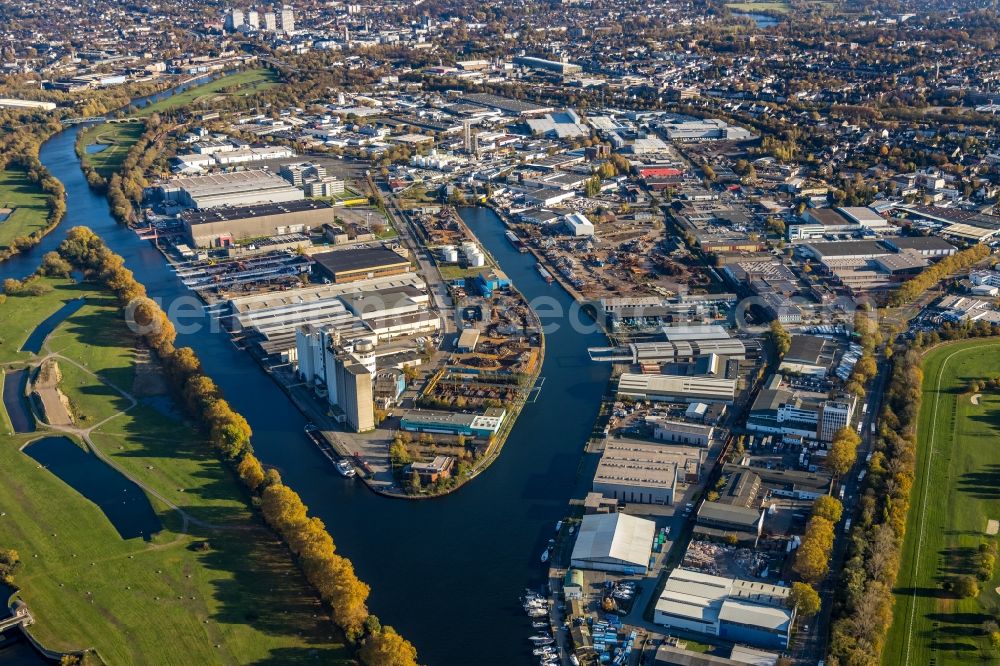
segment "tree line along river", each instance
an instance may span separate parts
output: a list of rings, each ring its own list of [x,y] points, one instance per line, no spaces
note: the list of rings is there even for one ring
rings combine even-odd
[[[177,345],[193,347],[232,405],[247,418],[254,432],[253,445],[263,464],[278,468],[285,482],[298,491],[313,513],[324,520],[341,554],[351,558],[361,579],[372,585],[369,607],[386,623],[394,626],[417,646],[421,663],[437,666],[456,664],[503,665],[531,662],[526,638],[531,630],[517,599],[523,588],[542,583],[544,571],[538,557],[566,509],[568,497],[585,492],[590,480],[579,475],[583,446],[589,436],[608,379],[609,367],[589,362],[586,348],[607,342],[600,332],[580,333],[564,323],[546,335],[546,354],[541,374],[543,386],[535,401],[525,406],[498,460],[484,473],[456,493],[435,500],[409,501],[378,497],[359,483],[343,480],[303,435],[304,417],[248,354],[240,351],[199,312],[197,331],[179,327]],[[87,225],[100,235],[166,309],[177,299],[190,296],[156,249],[110,217],[106,200],[89,189],[74,150],[77,133],[86,127],[79,124],[60,133],[42,145],[40,160],[66,187],[68,212],[60,226],[32,250],[0,263],[0,279],[31,274],[44,253],[56,248],[70,226]],[[529,302],[542,299],[548,308],[569,311],[574,302],[559,286],[547,284],[536,271],[533,257],[519,253],[505,240],[503,224],[491,210],[472,208],[460,211],[463,218]],[[0,653],[0,664],[16,663]]]

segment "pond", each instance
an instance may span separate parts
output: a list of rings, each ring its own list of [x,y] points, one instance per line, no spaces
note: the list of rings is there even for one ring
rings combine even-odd
[[[85,147],[85,154],[94,154],[102,152],[106,150],[110,147],[110,144],[102,143],[93,143],[95,144],[90,144]]]
[[[766,28],[778,25],[779,20],[773,16],[764,14],[754,13],[734,12],[734,15],[751,19],[755,23],[757,28]]]
[[[3,403],[15,433],[29,433],[35,431],[35,422],[24,394],[29,373],[27,369],[15,371],[9,371],[4,374],[3,387]]]
[[[33,353],[37,354],[41,352],[43,343],[50,333],[62,322],[81,308],[85,304],[85,299],[81,297],[67,302],[58,310],[38,325],[30,335],[19,351]]]
[[[24,448],[24,452],[101,509],[123,539],[141,537],[147,541],[163,527],[148,498],[139,486],[94,455],[78,446],[66,437],[47,437],[35,441]]]

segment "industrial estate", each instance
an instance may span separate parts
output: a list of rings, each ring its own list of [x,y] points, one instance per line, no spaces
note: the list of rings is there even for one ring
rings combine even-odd
[[[149,6],[92,0],[72,6],[0,1],[0,364],[5,418],[0,419],[0,664],[503,664],[653,666],[897,666],[1000,662],[1000,257],[997,7],[972,3],[741,2],[485,2],[233,4],[169,0]]]

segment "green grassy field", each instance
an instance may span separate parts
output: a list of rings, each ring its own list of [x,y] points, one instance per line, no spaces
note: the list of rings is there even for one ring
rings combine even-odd
[[[107,123],[90,127],[84,131],[82,140],[84,147],[96,144],[109,146],[99,152],[83,154],[83,164],[94,169],[103,177],[109,178],[119,170],[130,148],[138,141],[145,129],[144,124],[137,122],[133,123]]]
[[[765,11],[786,14],[792,10],[788,2],[780,1],[742,2],[727,3],[726,7],[735,12],[746,13],[764,12]]]
[[[985,535],[989,519],[1000,519],[1000,395],[986,391],[975,404],[965,390],[969,380],[1000,374],[1000,341],[978,340],[944,346],[928,353],[924,363],[923,399],[920,413],[917,470],[895,598],[893,624],[887,640],[884,658],[885,666],[903,666],[907,664],[961,664],[970,661],[997,663],[1000,653],[990,646],[982,624],[997,617],[1000,607],[997,577],[981,583],[982,592],[977,599],[957,599],[943,590],[942,583],[954,575],[975,574],[975,557],[980,545],[996,538]]]
[[[34,231],[44,229],[49,211],[47,203],[47,197],[35,184],[28,180],[26,172],[19,168],[11,168],[0,172],[0,208],[11,208],[14,212],[4,221],[0,222],[0,248],[9,246],[15,237],[28,235]]]
[[[204,100],[209,100],[223,94],[248,95],[277,85],[279,79],[276,73],[269,69],[260,68],[231,74],[189,89],[146,106],[134,112],[132,116],[145,117],[157,112],[167,111],[183,107]],[[232,92],[222,92],[232,88],[236,89]]]
[[[6,363],[29,360],[33,354],[18,351],[36,327],[70,300],[94,293],[87,286],[77,284],[71,280],[48,279],[44,282],[54,288],[51,292],[38,296],[8,296],[6,302],[0,305],[0,363]]]
[[[91,433],[92,442],[123,472],[154,490],[166,502],[146,493],[165,528],[149,542],[138,539],[123,540],[100,509],[19,450],[26,443],[47,433],[43,430],[30,435],[0,436],[0,466],[5,481],[0,485],[0,546],[18,549],[23,565],[15,580],[37,621],[30,631],[46,646],[58,650],[94,648],[107,664],[349,664],[349,652],[285,549],[254,515],[239,484],[207,448],[200,434],[174,412],[169,396],[148,397]],[[61,299],[87,294],[87,304],[58,327],[49,338],[50,349],[85,366],[82,370],[61,359],[64,390],[86,419],[77,424],[86,428],[132,404],[120,391],[134,391],[134,355],[130,338],[111,300],[104,294],[54,280],[55,291],[37,298],[17,297],[0,304],[0,322],[7,322],[15,311],[26,329],[58,308]],[[193,547],[207,540],[207,550]]]

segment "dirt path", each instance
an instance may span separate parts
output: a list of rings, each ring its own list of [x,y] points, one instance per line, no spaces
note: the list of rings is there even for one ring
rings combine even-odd
[[[91,438],[91,434],[103,425],[133,409],[139,402],[133,395],[101,377],[73,359],[48,350],[47,341],[44,348],[49,352],[36,363],[39,365],[50,359],[57,359],[72,364],[88,375],[119,393],[130,402],[128,407],[88,427],[49,425],[40,420],[33,404],[31,408],[40,429],[53,431],[76,436],[83,440],[90,451],[103,462],[134,483],[144,491],[156,498],[172,510],[178,512],[182,519],[181,533],[187,533],[190,525],[205,529],[216,530],[240,530],[253,529],[249,526],[220,525],[201,520],[192,516],[155,489],[123,468],[97,446]]]

